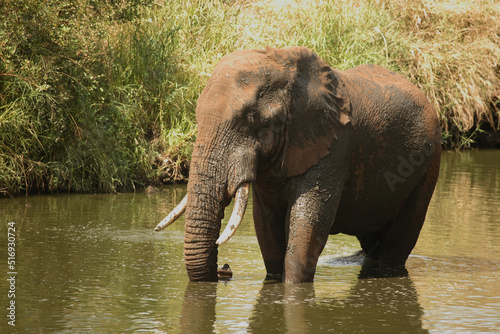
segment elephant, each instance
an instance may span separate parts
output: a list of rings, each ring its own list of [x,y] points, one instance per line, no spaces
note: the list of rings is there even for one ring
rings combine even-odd
[[[441,155],[441,128],[436,112],[422,91],[404,77],[377,65],[365,64],[343,71],[332,68],[309,48],[294,46],[281,49],[272,48],[236,51],[223,57],[213,71],[196,104],[197,136],[192,155],[186,197],[154,230],[162,230],[185,212],[184,255],[188,278],[193,281],[217,281],[217,248],[231,237],[240,223],[246,208],[251,184],[254,226],[268,277],[290,283],[312,282],[319,257],[330,235],[341,233],[356,236],[365,255],[383,268],[403,268],[416,243],[438,178]],[[234,197],[235,201],[233,213],[223,233],[219,236],[224,210]]]

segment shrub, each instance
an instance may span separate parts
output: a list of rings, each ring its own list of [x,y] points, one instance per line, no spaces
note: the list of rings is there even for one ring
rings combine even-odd
[[[76,3],[69,1],[51,2],[32,0],[9,1],[4,2],[1,15],[7,19],[2,21],[0,29],[1,50],[0,87],[1,110],[0,123],[0,187],[3,192],[14,194],[23,191],[91,191],[112,192],[133,188],[135,184],[144,182],[152,174],[153,160],[147,133],[151,128],[151,117],[143,117],[142,113],[151,114],[149,105],[160,95],[161,88],[150,90],[152,83],[144,90],[134,82],[137,78],[125,78],[116,86],[117,78],[122,79],[121,68],[128,66],[112,61],[107,33],[114,24],[126,24],[127,11],[116,6],[106,4],[99,8],[93,1]],[[175,63],[174,54],[164,66]],[[140,111],[134,106],[140,103],[146,104]],[[130,94],[140,94],[140,99],[133,95],[133,101],[129,100]],[[164,42],[169,43],[172,38],[166,38]]]

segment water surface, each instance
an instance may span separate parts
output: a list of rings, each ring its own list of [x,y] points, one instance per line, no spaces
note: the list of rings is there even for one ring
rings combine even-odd
[[[16,222],[16,331],[12,331],[2,310],[1,332],[52,333],[388,333],[476,333],[497,332],[500,324],[500,151],[472,151],[468,152],[444,152],[440,178],[418,243],[407,263],[409,277],[391,278],[364,278],[360,258],[352,256],[360,248],[355,238],[343,235],[331,236],[319,262],[315,283],[292,286],[264,282],[265,270],[251,221],[251,204],[243,224],[234,237],[219,250],[219,265],[229,263],[234,273],[232,281],[215,283],[189,283],[183,264],[183,219],[162,233],[154,232],[153,228],[185,194],[185,186],[171,186],[156,194],[82,195],[35,196],[0,200],[1,274],[0,288],[2,309],[8,305],[7,290],[7,223]]]

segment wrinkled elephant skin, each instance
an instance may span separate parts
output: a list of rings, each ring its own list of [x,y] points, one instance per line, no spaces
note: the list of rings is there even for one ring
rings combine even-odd
[[[185,241],[185,260],[190,280],[217,280],[217,243],[225,208],[241,187],[252,184],[253,198],[253,215],[256,232],[268,275],[281,278],[287,282],[308,282],[313,280],[318,259],[330,234],[343,233],[357,236],[364,252],[382,267],[403,267],[417,240],[439,174],[441,133],[438,118],[429,101],[419,89],[402,76],[375,65],[362,65],[346,71],[332,69],[309,49],[298,47],[279,49],[239,51],[225,56],[216,67],[198,101],[196,111],[198,133],[192,157],[186,206]]]

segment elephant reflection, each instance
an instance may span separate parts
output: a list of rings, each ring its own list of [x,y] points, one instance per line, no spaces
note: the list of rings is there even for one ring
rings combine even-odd
[[[190,282],[186,289],[184,297],[181,321],[181,333],[186,334],[213,333],[213,327],[216,317],[216,309],[215,311],[216,301],[217,283],[199,284],[195,282]]]
[[[260,296],[254,308],[250,324],[250,333],[320,333],[326,332],[339,333],[356,333],[360,332],[379,333],[429,333],[422,326],[421,318],[423,311],[418,302],[418,296],[413,283],[408,276],[387,278],[359,278],[346,299],[316,299],[313,284],[294,286],[279,284],[264,284],[261,290]]]
[[[325,332],[342,333],[368,332],[373,333],[429,333],[422,326],[421,318],[423,313],[414,284],[408,276],[376,278],[372,270],[365,266],[361,271],[357,282],[351,289],[346,299],[316,299],[314,285],[310,283],[291,285],[279,283],[264,283],[249,320],[248,332],[257,334],[282,333],[321,333]],[[213,333],[216,316],[216,301],[217,283],[203,284],[192,282],[186,287],[181,322],[181,333]]]

